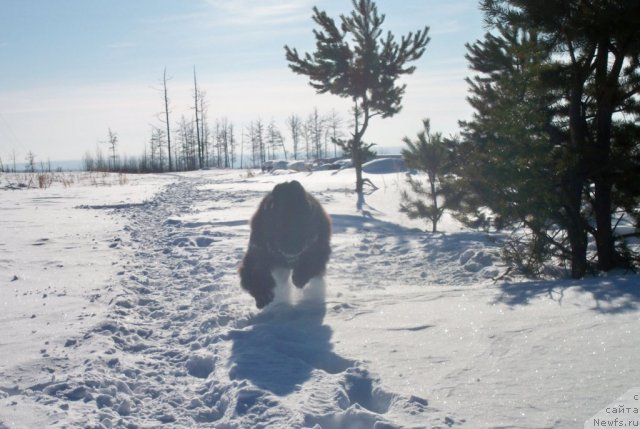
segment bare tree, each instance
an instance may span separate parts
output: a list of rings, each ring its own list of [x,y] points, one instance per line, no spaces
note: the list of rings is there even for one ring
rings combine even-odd
[[[260,165],[266,161],[267,157],[265,141],[264,131],[264,125],[261,119],[257,119],[259,120],[255,121],[253,135],[258,154],[258,165]]]
[[[163,149],[165,138],[164,130],[158,127],[152,126],[151,133],[151,138],[149,142],[150,148],[150,158],[151,156],[150,164],[151,162],[150,168],[155,171],[164,171],[164,161],[165,157],[163,151]]]
[[[266,161],[264,126],[260,119],[255,121],[251,121],[247,128],[247,135],[251,149],[251,162],[253,167],[259,166]]]
[[[108,159],[106,160],[101,148],[97,144],[96,149],[96,171],[108,171],[109,166]]]
[[[323,144],[322,138],[324,133],[326,120],[322,116],[319,112],[316,106],[313,111],[309,116],[307,120],[307,125],[310,134],[310,138],[312,145],[313,157],[316,159],[321,159],[323,156]]]
[[[228,122],[227,118],[223,118],[216,121],[216,137],[217,145],[219,153],[218,160],[218,167],[230,168],[230,150],[229,129]]]
[[[117,159],[116,150],[116,146],[118,142],[118,135],[109,128],[108,131],[108,139],[106,143],[109,145],[109,150],[112,152],[110,157],[111,163],[110,162],[111,167],[107,166],[111,171],[115,171],[117,168],[116,163]]]
[[[236,161],[236,141],[234,135],[234,128],[233,123],[230,122],[227,127],[228,127],[227,136],[228,134],[229,153],[230,163],[229,167],[234,168]]]
[[[344,121],[335,109],[332,109],[329,115],[327,115],[327,131],[326,135],[328,136],[333,145],[334,151],[334,157],[337,157],[337,150],[338,146],[336,142],[343,138],[343,132],[342,128]]]
[[[244,129],[244,125],[242,125],[241,128],[241,134],[240,153],[240,168],[242,169],[244,165],[244,135],[245,137]]]
[[[201,116],[200,131],[202,151],[202,158],[204,162],[204,167],[210,166],[209,165],[208,157],[209,158],[210,133],[209,125],[207,119],[207,113],[208,113],[206,101],[206,93],[201,90],[199,99],[200,103],[200,110]]]
[[[179,124],[178,132],[181,154],[181,156],[176,158],[178,165],[178,169],[185,170],[193,170],[197,168],[198,160],[197,146],[195,125],[193,121],[190,121],[183,115]]]
[[[140,172],[151,172],[152,170],[151,166],[150,165],[147,151],[147,147],[145,146],[143,150],[143,154],[141,158],[139,163],[138,168]]]
[[[171,149],[171,138],[170,125],[169,112],[170,114],[169,105],[169,101],[167,87],[167,83],[166,66],[163,73],[163,83],[164,103],[165,111],[164,109],[166,129],[167,149],[169,165],[169,171],[173,170],[172,158]]]
[[[305,144],[304,151],[305,149],[305,159],[313,159],[312,151],[311,146],[312,148],[312,140],[311,125],[308,119],[301,125],[302,136],[304,140]]]
[[[96,169],[96,164],[94,159],[90,151],[87,150],[84,155],[82,160],[85,172],[86,171],[95,171]]]
[[[287,159],[287,154],[286,149],[284,145],[284,139],[274,120],[272,119],[267,128],[267,148],[271,150],[271,155],[269,156],[273,159],[277,158],[276,153],[277,150],[282,149],[285,160]]]
[[[217,146],[220,152],[218,166],[225,168],[232,168],[235,162],[235,155],[236,145],[234,135],[234,128],[232,123],[226,118],[216,120],[216,134]]]
[[[35,155],[32,151],[28,151],[26,158],[25,172],[26,171],[32,173],[36,172],[35,171],[35,163],[36,165],[35,159]]]
[[[197,85],[196,70],[194,65],[193,71],[194,83],[194,102],[195,116],[196,134],[197,152],[198,166],[201,168],[203,165],[203,151],[200,132],[200,120],[199,116],[200,108],[200,101],[201,93]]]
[[[302,132],[302,121],[300,117],[295,114],[291,114],[287,119],[287,125],[291,136],[292,142],[292,153],[293,159],[297,159],[299,153],[300,147],[300,140]]]

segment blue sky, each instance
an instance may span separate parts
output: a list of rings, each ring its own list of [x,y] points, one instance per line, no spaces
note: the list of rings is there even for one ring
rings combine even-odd
[[[304,77],[293,74],[287,67],[283,46],[287,44],[302,51],[313,50],[311,10],[314,4],[334,17],[352,10],[349,0],[22,0],[3,0],[0,21],[0,158],[7,164],[15,152],[18,163],[31,151],[41,160],[79,159],[88,150],[92,151],[105,140],[109,127],[119,134],[121,154],[139,155],[163,106],[159,89],[164,66],[172,78],[169,83],[173,122],[177,122],[182,114],[191,116],[192,69],[196,66],[200,87],[206,91],[210,120],[226,117],[238,128],[252,120],[275,121],[285,133],[285,118],[294,112],[306,117],[315,106],[322,112],[337,111],[347,119],[350,105],[336,96],[316,95]],[[408,85],[401,112],[391,119],[374,119],[366,138],[383,146],[400,146],[403,136],[413,137],[420,130],[422,118],[431,117],[432,129],[448,134],[457,132],[457,121],[468,117],[471,112],[465,100],[467,88],[463,78],[468,74],[464,44],[480,38],[483,32],[481,16],[475,0],[377,0],[378,9],[386,15],[385,27],[398,37],[428,25],[431,39],[425,54],[416,64],[416,72],[404,80]]]

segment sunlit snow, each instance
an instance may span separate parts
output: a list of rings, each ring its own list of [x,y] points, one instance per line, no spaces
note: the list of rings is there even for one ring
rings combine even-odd
[[[582,280],[533,281],[505,275],[507,269],[500,258],[500,234],[465,229],[449,216],[444,218],[437,233],[424,232],[426,224],[406,219],[398,210],[400,191],[405,188],[405,173],[383,172],[379,163],[367,176],[378,189],[367,194],[362,212],[356,210],[353,169],[277,174],[232,170],[137,176],[75,174],[74,183],[55,183],[49,189],[8,189],[11,174],[0,178],[0,428],[82,427],[93,428],[402,428],[463,427],[576,428],[628,390],[640,386],[640,277],[623,272]],[[280,275],[279,299],[260,312],[251,297],[240,289],[237,268],[248,243],[248,221],[263,196],[278,182],[296,179],[323,204],[333,221],[332,256],[324,280],[317,279],[301,291],[289,289],[286,276]]]

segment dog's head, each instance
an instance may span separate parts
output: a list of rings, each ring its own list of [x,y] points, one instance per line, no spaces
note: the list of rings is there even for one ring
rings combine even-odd
[[[271,233],[275,250],[289,260],[295,260],[316,237],[316,229],[313,225],[314,219],[314,208],[313,199],[306,192],[300,183],[296,181],[277,184],[271,193],[266,209],[270,212],[268,218],[271,225],[267,224],[263,227],[272,228]]]

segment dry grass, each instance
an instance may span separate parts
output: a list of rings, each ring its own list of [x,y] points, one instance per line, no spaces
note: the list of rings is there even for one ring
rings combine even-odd
[[[126,173],[91,172],[26,172],[22,173],[0,173],[0,190],[35,189],[46,189],[57,186],[68,188],[74,185],[109,186],[117,185],[122,186],[126,185],[130,182]]]

